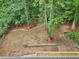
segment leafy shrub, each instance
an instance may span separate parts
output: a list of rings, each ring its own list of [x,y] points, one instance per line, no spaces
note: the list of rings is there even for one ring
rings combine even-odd
[[[71,32],[69,33],[68,34],[68,35],[70,39],[71,40],[72,40],[78,44],[79,44],[79,32]]]
[[[0,28],[0,37],[2,37],[5,33],[6,35],[7,29],[7,28]]]
[[[34,0],[36,1],[28,0],[1,0],[0,3],[0,36],[4,35],[6,33],[7,29],[5,28],[9,28],[11,26],[16,25],[20,25],[30,23],[28,24],[32,23],[35,23],[36,21],[35,17],[38,15],[38,10],[39,12],[38,6],[39,8],[38,3],[38,1]]]

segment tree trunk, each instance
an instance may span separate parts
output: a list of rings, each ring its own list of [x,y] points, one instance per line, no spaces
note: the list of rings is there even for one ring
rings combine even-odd
[[[27,4],[29,3],[25,1],[27,0],[22,0],[22,1],[24,5],[25,14],[27,19],[28,30],[29,28],[30,30],[29,23],[29,12],[28,9],[29,11],[29,6]]]
[[[74,31],[76,30],[76,21],[74,19],[72,25],[71,30]]]
[[[54,14],[54,7],[53,9],[54,5],[53,3],[55,2],[52,0],[51,0],[52,2],[51,3],[50,14],[50,18],[52,18]]]

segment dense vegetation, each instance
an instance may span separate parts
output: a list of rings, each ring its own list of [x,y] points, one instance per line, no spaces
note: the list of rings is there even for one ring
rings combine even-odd
[[[52,30],[52,27],[55,28],[53,27],[59,24],[67,23],[71,22],[72,24],[72,29],[73,27],[73,26],[78,24],[79,22],[79,0],[0,0],[0,37],[1,37],[7,32],[8,28],[10,28],[12,26],[17,25],[21,25],[25,24],[29,25],[32,24],[36,24],[40,22],[43,23],[45,23],[45,26],[47,30],[48,34],[48,35],[51,39],[51,35],[54,30],[53,28]],[[73,32],[72,34],[74,34]]]

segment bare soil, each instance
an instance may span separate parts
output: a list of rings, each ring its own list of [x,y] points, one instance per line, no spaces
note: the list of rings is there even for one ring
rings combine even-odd
[[[66,32],[66,30],[69,31],[69,26],[64,26],[64,25],[58,29],[54,35],[54,40],[50,41],[49,39],[48,41],[48,36],[46,31],[43,27],[39,27],[39,29],[37,29],[37,26],[32,28],[31,30],[27,30],[27,28],[23,27],[25,28],[20,27],[22,28],[15,28],[11,29],[9,33],[8,33],[0,46],[0,56],[21,56],[26,55],[33,54],[38,51],[70,51],[70,49],[71,51],[70,46],[65,45],[62,40],[59,40],[62,38],[63,32],[62,30],[64,29]],[[30,47],[27,45],[41,45],[42,44],[57,44],[53,46],[49,46],[51,45],[48,46],[30,46]]]
[[[55,47],[53,48],[52,46],[38,47],[27,47],[27,45],[31,45],[34,44],[32,45],[43,44],[49,44],[48,39],[47,41],[48,37],[46,31],[45,32],[44,28],[40,28],[42,29],[31,31],[26,31],[26,29],[24,30],[19,29],[21,30],[19,30],[15,29],[11,30],[5,38],[3,42],[0,46],[0,56],[18,56],[25,55],[34,54],[36,50],[37,51],[55,51],[59,50]]]

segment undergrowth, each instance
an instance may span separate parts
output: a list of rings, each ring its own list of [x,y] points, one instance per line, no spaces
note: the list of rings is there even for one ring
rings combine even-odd
[[[68,35],[69,39],[73,41],[77,44],[79,44],[79,32],[72,32],[68,33]]]
[[[28,24],[26,25],[33,24],[38,24],[41,19],[42,24],[43,23],[45,23],[45,26],[47,30],[48,36],[51,37],[53,32],[55,32],[52,30],[54,29],[55,25],[64,24],[62,23],[73,21],[71,22],[75,21],[76,23],[74,24],[78,24],[79,20],[79,0],[0,0],[0,37],[1,37],[7,32],[10,27],[15,25],[19,25]],[[53,27],[53,29],[51,28]]]

